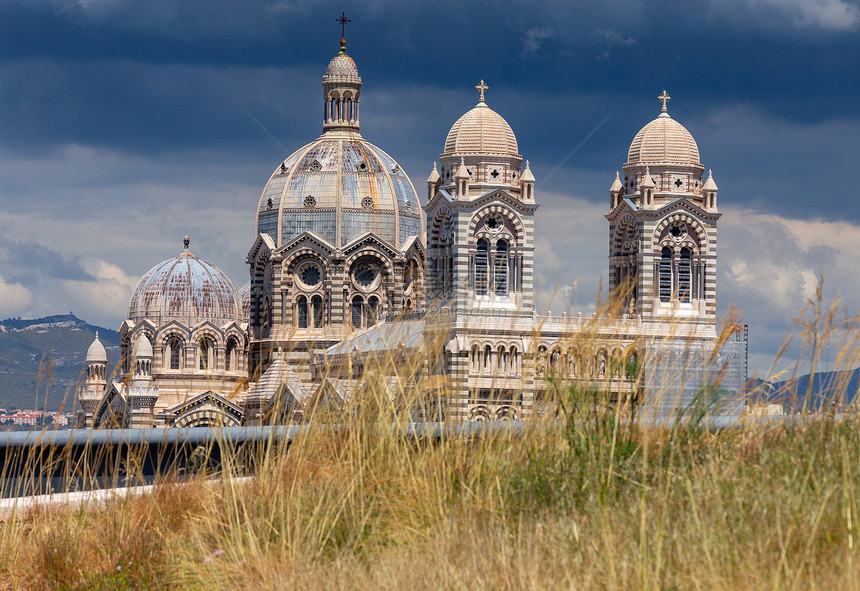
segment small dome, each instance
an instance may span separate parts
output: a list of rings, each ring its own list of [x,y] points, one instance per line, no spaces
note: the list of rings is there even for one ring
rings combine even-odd
[[[655,119],[646,125],[636,134],[629,148],[627,165],[676,164],[700,166],[699,150],[693,137],[685,127],[670,117],[667,112],[663,112]]]
[[[323,83],[332,82],[361,82],[356,63],[352,58],[345,53],[339,53],[330,61],[323,79]]]
[[[249,281],[238,290],[238,295],[240,302],[240,313],[243,322],[250,322],[251,292],[251,283]]]
[[[153,358],[153,348],[148,338],[144,333],[140,333],[135,343],[134,350],[134,357],[138,359],[149,358]]]
[[[445,142],[443,156],[455,154],[489,153],[510,156],[518,156],[518,147],[516,138],[510,126],[504,118],[489,107],[482,101],[475,107],[463,115],[455,122],[448,134]]]
[[[148,319],[159,325],[174,318],[190,326],[209,320],[219,325],[239,320],[239,299],[233,283],[221,270],[190,253],[187,249],[176,257],[158,264],[145,274],[138,284],[130,301],[128,319],[135,321]]]
[[[96,333],[95,339],[89,347],[87,351],[86,358],[86,363],[107,363],[107,357],[105,348],[99,339],[98,333]]]

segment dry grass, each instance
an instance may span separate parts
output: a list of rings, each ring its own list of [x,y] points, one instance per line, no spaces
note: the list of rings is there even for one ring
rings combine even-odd
[[[0,533],[0,585],[9,588],[56,589],[354,589],[534,589],[557,588],[680,589],[860,589],[857,545],[860,480],[860,419],[813,416],[799,424],[712,432],[683,425],[673,429],[643,429],[617,418],[612,406],[574,404],[593,395],[565,385],[558,389],[566,408],[578,410],[519,434],[504,432],[478,438],[452,438],[439,441],[407,439],[389,427],[399,419],[384,393],[368,392],[361,404],[342,412],[340,429],[310,431],[287,447],[260,449],[255,477],[248,481],[198,479],[182,485],[166,483],[153,494],[113,500],[100,507],[36,509],[7,519]],[[821,335],[836,323],[819,314],[805,329],[816,364],[820,362]],[[231,457],[223,464],[230,473]]]

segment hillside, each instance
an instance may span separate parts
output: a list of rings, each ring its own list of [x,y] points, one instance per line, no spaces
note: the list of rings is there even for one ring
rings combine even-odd
[[[807,410],[817,410],[831,406],[835,403],[843,408],[852,403],[860,387],[860,368],[852,370],[821,372],[815,373],[812,377],[812,385],[810,399]],[[804,402],[810,383],[810,375],[806,374],[789,380],[767,383],[760,380],[751,380],[748,386],[748,390],[761,387],[763,401],[783,403],[787,412],[794,412],[802,410]]]
[[[119,335],[113,330],[91,325],[71,314],[32,319],[8,319],[0,322],[0,408],[36,408],[48,410],[60,410],[64,400],[68,400],[62,410],[71,411],[75,385],[81,376],[86,352],[97,331],[108,353],[110,366],[119,360]]]

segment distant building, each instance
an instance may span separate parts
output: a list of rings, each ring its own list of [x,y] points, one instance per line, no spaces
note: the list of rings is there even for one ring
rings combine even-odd
[[[552,376],[608,390],[617,403],[629,402],[662,414],[690,404],[714,379],[734,391],[745,381],[745,334],[717,352],[716,307],[717,187],[710,170],[706,176],[693,135],[669,115],[665,90],[660,114],[634,136],[625,162],[609,189],[609,281],[618,315],[602,323],[578,316],[540,316],[534,307],[536,180],[507,121],[488,106],[481,80],[478,103],[453,124],[430,174],[423,206],[405,170],[389,155],[363,138],[359,130],[361,78],[343,43],[323,76],[323,134],[280,163],[265,185],[256,212],[255,236],[247,258],[251,282],[239,291],[219,269],[191,254],[188,237],[181,254],[152,268],[137,286],[122,328],[122,372],[115,380],[106,380],[106,356],[97,336],[87,355],[86,383],[79,392],[81,427],[232,425],[301,419],[314,405],[346,403],[368,386],[364,368],[374,356],[411,355],[423,350],[431,340],[442,344],[424,369],[422,378],[444,377],[444,399],[433,400],[434,416],[452,420],[520,419],[551,411],[555,403],[545,377]],[[392,377],[382,380],[392,392],[418,386]]]

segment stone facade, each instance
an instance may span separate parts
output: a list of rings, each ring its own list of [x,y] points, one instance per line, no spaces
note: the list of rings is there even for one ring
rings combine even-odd
[[[691,402],[716,370],[716,309],[717,187],[710,172],[706,179],[693,135],[668,115],[664,90],[662,113],[633,137],[626,162],[609,189],[609,283],[613,316],[596,318],[540,316],[535,309],[534,276],[537,196],[534,174],[519,152],[516,136],[504,118],[487,105],[483,80],[477,87],[480,101],[453,124],[430,174],[423,208],[408,176],[392,158],[362,137],[359,130],[361,76],[343,44],[323,77],[323,134],[282,161],[266,183],[257,208],[254,240],[246,258],[251,280],[240,292],[215,268],[186,251],[156,267],[141,280],[121,329],[124,357],[118,379],[107,379],[104,351],[97,339],[87,355],[86,382],[79,392],[81,426],[183,426],[255,424],[301,420],[318,405],[342,404],[381,384],[395,396],[430,378],[445,380],[444,396],[412,411],[416,419],[475,420],[521,419],[553,411],[553,383],[572,381],[608,392],[614,402],[671,412]],[[394,371],[375,377],[365,371],[376,360],[405,361],[419,355],[428,362],[406,381]],[[682,400],[649,402],[665,383],[676,384]],[[719,358],[739,368],[743,361],[736,351]],[[177,284],[188,288],[178,300],[170,289]],[[692,370],[682,367],[685,356],[699,360]]]

